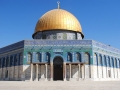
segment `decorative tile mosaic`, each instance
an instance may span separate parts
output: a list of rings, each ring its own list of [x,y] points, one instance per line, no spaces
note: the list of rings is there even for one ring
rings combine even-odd
[[[31,49],[31,45],[32,46],[44,48],[47,48],[47,46],[53,46],[57,48],[61,46],[65,46],[66,48],[70,46],[76,46],[73,48],[77,48],[75,49],[80,48],[93,47],[91,46],[101,48],[105,50],[108,50],[110,52],[115,52],[119,54],[120,54],[120,50],[107,45],[103,44],[102,43],[91,40],[44,40],[40,39],[42,40],[25,40],[18,42],[14,44],[12,44],[8,46],[1,48],[0,49],[0,54],[3,53],[13,50],[14,50],[25,47],[26,45],[29,50],[29,46],[28,48],[29,45]],[[34,48],[35,47],[32,48],[33,50]]]
[[[69,31],[57,30],[59,31],[56,30],[54,31],[46,31],[37,33],[34,37],[36,39],[42,39],[43,35],[44,37],[44,39],[58,39],[58,40],[62,39],[67,40],[75,40],[77,36],[75,35],[77,35],[76,32]],[[79,32],[78,37],[79,41],[81,39],[82,40],[81,34]]]
[[[120,50],[118,49],[105,44],[92,40],[92,45],[94,46],[98,46],[96,47],[102,48],[106,50],[112,51],[113,52],[120,53]]]
[[[19,42],[6,46],[7,47],[0,48],[0,54],[3,53],[14,50],[21,48],[25,47],[24,46],[24,40]]]
[[[69,45],[67,46],[72,45],[92,45],[92,40],[25,40],[25,45],[67,45],[65,46]]]

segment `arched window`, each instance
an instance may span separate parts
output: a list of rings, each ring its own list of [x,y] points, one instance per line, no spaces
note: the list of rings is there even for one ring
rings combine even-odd
[[[47,52],[46,55],[46,61],[50,62],[50,53]]]
[[[89,53],[86,52],[85,55],[85,60],[86,64],[90,65],[90,57]]]
[[[44,39],[46,39],[46,35],[44,33],[42,37]]]
[[[68,53],[67,60],[72,62],[72,54],[70,53]]]
[[[65,33],[63,33],[63,39],[67,39],[67,34]]]
[[[22,65],[23,61],[23,53],[20,53],[19,58],[19,65]],[[32,55],[32,54],[31,53],[31,55]]]
[[[7,57],[6,60],[6,67],[10,66],[9,65],[9,57]]]
[[[6,61],[4,56],[3,61],[3,67],[7,66],[6,65]]]
[[[111,66],[110,63],[110,57],[108,57],[108,66],[110,67]]]
[[[39,61],[40,61],[40,53],[36,53],[36,60]]]
[[[90,65],[90,54],[87,52],[84,53],[85,63],[88,65]],[[89,77],[90,79],[91,77],[90,66],[89,68],[88,66],[88,72],[87,70]]]
[[[115,59],[111,58],[112,62],[112,66],[114,67],[114,60]]]
[[[97,55],[98,54],[94,53],[94,64],[97,64]]]
[[[117,67],[117,59],[115,57],[114,66],[115,67]]]
[[[17,65],[18,65],[18,55],[15,55],[14,60],[14,64]]]
[[[120,67],[120,58],[119,60],[119,69]]]
[[[0,67],[1,69],[2,62],[0,57]]]
[[[104,56],[104,65],[107,66],[106,56]]]
[[[28,53],[27,58],[28,62],[31,62],[32,60],[32,54],[30,53]]]
[[[103,56],[99,55],[98,60],[98,64],[101,65],[102,65],[102,57]]]
[[[13,56],[10,56],[10,66],[14,65],[13,64]]]
[[[81,54],[80,53],[76,53],[76,57],[77,61],[81,62]]]

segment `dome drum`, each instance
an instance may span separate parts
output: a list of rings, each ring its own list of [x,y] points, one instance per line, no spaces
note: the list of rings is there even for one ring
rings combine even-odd
[[[73,31],[63,30],[51,30],[47,31],[44,31],[36,33],[33,37],[35,39],[51,39],[64,40],[76,40],[74,39],[82,40],[82,35],[79,33]]]

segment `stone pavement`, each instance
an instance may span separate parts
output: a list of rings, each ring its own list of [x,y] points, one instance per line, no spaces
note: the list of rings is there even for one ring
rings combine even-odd
[[[103,81],[105,82],[101,81],[70,81],[72,82],[68,81],[64,81],[66,82],[60,81],[47,81],[49,82],[45,81],[40,82],[34,81],[33,82],[27,81],[0,81],[0,90],[120,90],[120,81]]]

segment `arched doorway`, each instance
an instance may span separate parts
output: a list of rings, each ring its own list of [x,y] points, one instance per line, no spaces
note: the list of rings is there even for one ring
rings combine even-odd
[[[58,56],[59,57],[55,57],[53,61],[53,65],[54,69],[53,67],[54,72],[53,75],[54,75],[53,80],[63,80],[63,59],[62,58]]]

